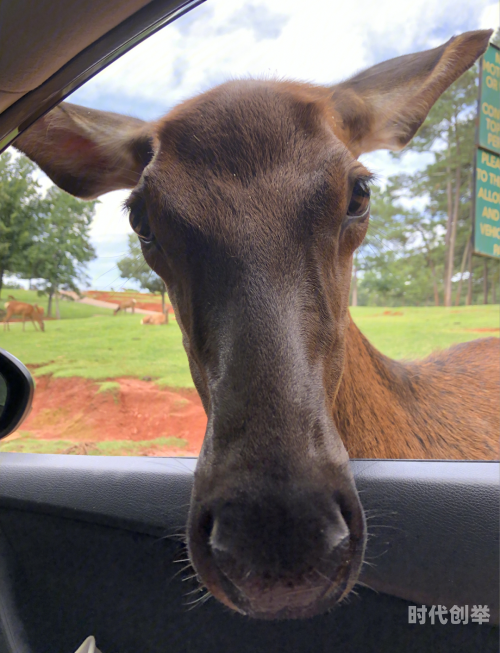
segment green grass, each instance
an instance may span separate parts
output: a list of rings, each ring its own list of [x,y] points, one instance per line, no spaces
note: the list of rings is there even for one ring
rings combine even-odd
[[[194,388],[189,370],[179,327],[172,321],[167,325],[159,327],[140,325],[141,315],[127,315],[92,317],[85,319],[70,319],[46,322],[46,332],[40,333],[28,328],[23,333],[21,324],[13,324],[10,331],[0,330],[0,345],[26,364],[36,366],[36,375],[52,374],[57,377],[67,377],[76,376],[101,381],[127,376],[142,378],[148,376],[160,380],[163,386]]]
[[[37,453],[53,454],[70,453],[85,453],[89,455],[126,455],[135,456],[143,454],[152,448],[170,448],[183,449],[188,445],[187,441],[181,438],[173,437],[162,437],[150,440],[133,441],[127,440],[120,440],[85,443],[85,451],[82,451],[82,444],[68,440],[45,440],[33,438],[30,432],[20,431],[18,438],[0,444],[0,452]]]
[[[356,324],[373,345],[389,357],[397,359],[411,359],[422,358],[437,350],[447,348],[454,344],[489,336],[498,336],[500,332],[474,332],[473,329],[498,329],[500,325],[499,305],[480,305],[447,308],[441,307],[406,307],[398,308],[360,307],[351,309],[351,314]],[[383,315],[384,311],[403,313],[403,315]]]
[[[78,376],[99,381],[106,381],[124,376],[141,378],[147,375],[163,386],[192,388],[193,385],[178,325],[172,320],[168,326],[156,327],[140,325],[140,315],[106,316],[46,322],[46,333],[35,332],[28,325],[23,333],[21,324],[12,324],[10,333],[0,329],[0,345],[29,365],[36,366],[36,375],[51,374],[57,377]],[[370,341],[385,354],[396,359],[422,358],[435,350],[445,348],[457,343],[499,333],[476,333],[473,329],[487,328],[494,329],[499,327],[499,306],[488,305],[456,308],[401,308],[359,307],[352,310],[353,319]],[[383,315],[385,310],[403,313],[402,315]],[[101,385],[101,391],[109,391],[116,386]]]
[[[97,390],[97,394],[102,393],[109,392],[113,394],[120,391],[120,384],[117,382],[111,381],[107,381],[99,384],[99,389]]]
[[[61,320],[74,319],[91,317],[97,315],[106,315],[108,316],[112,314],[112,309],[100,308],[64,299],[60,299],[59,304]],[[3,289],[0,301],[0,308],[4,308],[4,303],[10,301],[6,298],[9,294],[15,297],[17,301],[25,302],[38,305],[44,308],[45,316],[47,316],[48,310],[48,298],[46,295],[38,296],[37,291],[21,290]],[[55,317],[55,300],[53,300],[52,316]],[[34,329],[30,322],[26,325],[26,329]]]
[[[35,366],[36,375],[51,374],[57,377],[79,376],[99,382],[98,392],[109,393],[118,401],[120,386],[114,379],[125,376],[153,378],[160,386],[181,387],[193,387],[179,327],[172,320],[168,326],[152,327],[140,325],[140,315],[113,316],[105,310],[103,316],[84,319],[67,318],[57,321],[47,321],[45,334],[27,327],[23,334],[22,324],[12,324],[10,333],[0,329],[0,345],[29,365]],[[398,359],[422,358],[435,350],[447,348],[453,344],[485,336],[498,335],[498,331],[479,333],[473,329],[499,329],[499,306],[488,306],[449,308],[399,308],[359,307],[351,310],[354,321],[373,344],[388,356]],[[144,455],[152,449],[184,448],[188,445],[184,439],[169,437],[138,441],[122,440],[85,443],[68,439],[44,440],[33,437],[33,433],[21,431],[15,439],[0,444],[0,452],[77,453],[92,455]],[[57,424],[67,409],[61,407],[41,410],[33,426],[34,429]],[[72,437],[69,430],[62,437]],[[16,298],[21,291],[14,291]],[[64,307],[73,305],[65,302]],[[96,309],[79,305],[83,308]]]
[[[99,383],[99,387],[96,394],[107,393],[105,394],[111,395],[115,403],[118,404],[119,402],[120,388],[120,384],[115,381],[107,381]]]

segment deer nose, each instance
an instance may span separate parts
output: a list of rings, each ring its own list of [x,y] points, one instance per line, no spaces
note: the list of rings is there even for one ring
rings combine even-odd
[[[273,591],[273,586],[281,588],[283,582],[298,587],[316,575],[316,584],[323,586],[333,583],[339,570],[349,558],[350,540],[349,511],[343,511],[339,502],[331,497],[318,497],[315,493],[299,497],[269,496],[227,501],[215,506],[212,511],[212,525],[209,537],[209,545],[214,561],[220,572],[247,596],[254,593],[257,584],[267,591]]]
[[[338,479],[334,489],[331,477],[329,488],[327,482],[312,485],[308,482],[259,487],[257,483],[245,488],[226,485],[223,492],[199,502],[191,509],[188,527],[188,546],[190,558],[200,578],[214,595],[231,608],[256,618],[271,619],[311,617],[327,610],[352,589],[360,570],[365,542],[365,522],[359,498],[350,478]]]

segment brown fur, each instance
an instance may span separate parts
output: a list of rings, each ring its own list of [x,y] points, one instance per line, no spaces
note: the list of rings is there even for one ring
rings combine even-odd
[[[487,460],[499,458],[498,440],[500,432],[500,338],[490,338],[464,343],[434,354],[423,360],[407,363],[393,361],[377,351],[351,322],[348,331],[346,361],[342,381],[334,405],[334,420],[350,456],[356,458],[390,458]]]
[[[164,313],[156,315],[147,315],[141,320],[141,324],[146,325],[159,325],[168,324],[168,314],[162,314]]]
[[[135,307],[136,303],[137,303],[135,299],[128,299],[130,300],[125,300],[119,303],[119,304],[115,310],[114,309],[114,314],[116,315],[121,311],[126,312],[126,310],[130,308],[132,311],[132,313],[135,313]]]
[[[19,316],[23,318],[23,332],[25,329],[25,320],[30,318],[36,331],[37,329],[36,322],[38,322],[41,330],[44,331],[44,324],[43,319],[44,309],[36,304],[32,305],[28,303],[11,301],[5,304],[5,308],[7,312],[4,321],[4,329],[10,330],[9,320],[14,316]]]

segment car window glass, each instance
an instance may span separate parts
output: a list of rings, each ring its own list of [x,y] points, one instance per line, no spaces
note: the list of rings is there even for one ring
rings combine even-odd
[[[177,320],[164,283],[146,264],[123,206],[130,192],[124,189],[105,194],[96,201],[83,202],[56,188],[37,167],[11,148],[0,157],[0,187],[9,197],[0,201],[2,212],[11,200],[22,209],[4,220],[0,212],[2,279],[0,314],[11,325],[0,332],[0,344],[29,366],[36,379],[35,409],[19,430],[0,443],[0,451],[110,455],[182,456],[199,454],[207,423],[202,403],[194,387]],[[457,81],[429,117],[428,126],[400,155],[379,151],[362,155],[360,161],[374,173],[369,234],[354,256],[350,295],[351,317],[371,343],[384,355],[397,360],[419,359],[458,343],[499,335],[498,313],[500,270],[498,260],[472,256],[471,226],[474,132],[478,70],[477,66]],[[451,1],[433,7],[423,0],[395,9],[391,0],[380,2],[376,12],[368,2],[357,0],[346,7],[314,0],[311,4],[273,0],[259,2],[216,0],[194,9],[122,57],[69,97],[67,101],[95,109],[134,116],[147,121],[157,120],[180,102],[233,78],[296,79],[325,85],[348,78],[358,71],[397,56],[435,47],[459,32],[493,26],[497,19],[493,4],[485,0],[461,13]],[[422,15],[428,16],[429,28],[422,29]]]
[[[2,415],[6,404],[7,398],[7,394],[8,388],[7,383],[3,375],[0,372],[0,418]]]

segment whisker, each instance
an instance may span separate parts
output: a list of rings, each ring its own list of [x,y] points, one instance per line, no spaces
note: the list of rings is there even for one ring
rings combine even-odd
[[[361,586],[359,587],[364,587],[369,589],[373,591],[377,594],[379,594],[378,590],[377,590],[368,584],[362,581],[357,581],[356,584],[357,585]]]
[[[365,558],[365,563],[368,562],[379,559],[381,557],[387,553],[389,549],[387,549],[378,555],[372,557],[371,555],[369,558]],[[385,544],[389,544],[387,541]]]
[[[191,564],[187,564],[175,573],[172,577],[172,579],[176,578],[184,572],[190,569],[192,569],[192,565]],[[184,580],[186,579],[182,579],[180,580]]]
[[[197,587],[197,588],[188,592],[186,592],[184,596],[188,596],[200,593],[201,592],[205,591],[205,588],[201,586],[202,587]]]
[[[363,565],[366,565],[372,568],[376,568],[377,566],[377,565],[370,561],[364,558]]]
[[[190,606],[187,610],[191,610],[195,608],[200,605],[203,605],[208,599],[212,597],[212,594],[207,591],[207,593],[194,601],[186,603],[185,606]]]

